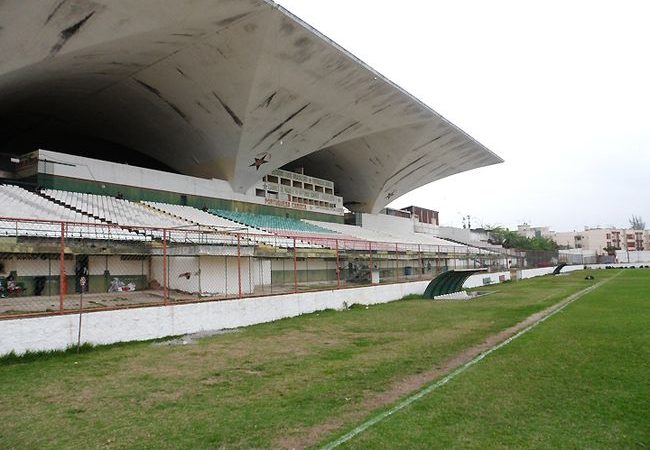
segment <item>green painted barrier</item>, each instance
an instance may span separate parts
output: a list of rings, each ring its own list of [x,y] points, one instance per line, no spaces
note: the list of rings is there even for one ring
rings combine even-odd
[[[478,269],[450,270],[438,275],[430,282],[425,291],[423,296],[428,299],[432,299],[437,296],[448,294],[460,291],[465,281],[471,276],[477,273],[486,272],[487,268],[482,268]]]

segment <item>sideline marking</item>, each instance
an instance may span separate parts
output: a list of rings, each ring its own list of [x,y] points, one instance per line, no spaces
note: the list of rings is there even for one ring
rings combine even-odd
[[[532,329],[557,313],[578,299],[601,286],[612,279],[620,275],[622,272],[619,273],[573,294],[566,298],[563,305],[555,309],[545,316],[498,344],[478,355],[468,362],[457,368],[449,374],[405,399],[393,407],[364,422],[346,434],[322,447],[321,450],[331,450],[348,441],[372,426],[380,422],[413,403],[438,388],[444,385],[467,369],[480,361],[493,352],[503,347]]]

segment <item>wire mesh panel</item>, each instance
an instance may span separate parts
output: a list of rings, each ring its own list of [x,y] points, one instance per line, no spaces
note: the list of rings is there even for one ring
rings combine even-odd
[[[133,231],[111,224],[83,223],[67,223],[64,227],[63,253],[67,262],[64,267],[64,280],[65,288],[61,291],[64,311],[103,309],[161,304],[164,300],[160,294],[160,285],[152,276],[151,239],[143,233]]]
[[[556,252],[542,252],[484,249],[454,244],[438,245],[392,242],[375,242],[332,235],[272,233],[246,229],[222,229],[170,221],[172,228],[158,228],[142,225],[117,225],[75,212],[75,217],[84,221],[63,222],[28,219],[0,218],[0,317],[40,314],[53,314],[154,305],[168,305],[186,302],[211,301],[422,280],[429,280],[445,270],[486,267],[491,271],[547,266],[558,260]]]
[[[62,266],[70,264],[70,257],[62,252],[62,233],[63,225],[57,222],[16,219],[1,219],[0,224],[0,316],[7,316],[57,313],[61,311],[60,284],[60,274]]]
[[[60,262],[58,253],[39,252],[35,253],[10,252],[0,254],[0,315],[17,315],[51,313],[58,312],[60,308],[59,281],[59,270]]]

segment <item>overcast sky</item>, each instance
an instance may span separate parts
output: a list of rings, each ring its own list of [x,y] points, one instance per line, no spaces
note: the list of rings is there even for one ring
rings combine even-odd
[[[442,224],[460,226],[463,214],[472,216],[472,225],[500,225],[512,227],[524,221],[534,225],[547,225],[560,232],[591,226],[627,226],[631,214],[641,215],[650,225],[650,1],[477,1],[451,0],[444,2],[421,0],[279,0],[279,3],[417,97],[504,159],[505,163],[460,174],[429,184],[394,201],[391,207],[402,207],[414,204],[438,210]]]

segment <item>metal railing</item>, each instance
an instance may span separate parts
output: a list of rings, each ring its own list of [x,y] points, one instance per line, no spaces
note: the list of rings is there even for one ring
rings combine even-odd
[[[177,304],[186,302],[213,301],[321,290],[340,289],[381,284],[427,280],[446,270],[485,267],[494,272],[516,266],[524,269],[530,256],[458,245],[434,245],[394,242],[374,242],[346,237],[333,233],[329,235],[254,232],[243,230],[226,231],[198,225],[175,228],[158,228],[97,223],[78,223],[0,217],[0,318]]]

